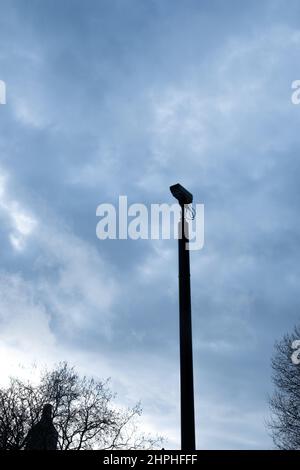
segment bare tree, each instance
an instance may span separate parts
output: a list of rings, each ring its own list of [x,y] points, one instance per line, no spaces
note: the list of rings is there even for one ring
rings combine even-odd
[[[295,327],[293,333],[285,335],[282,340],[275,344],[275,352],[272,361],[272,369],[273,371],[272,380],[275,386],[275,390],[273,395],[270,399],[270,407],[272,414],[271,420],[268,424],[272,434],[273,440],[277,448],[285,450],[300,450],[300,364],[295,363],[292,359],[292,355],[296,353],[293,347],[294,341],[300,340],[300,327]]]
[[[76,371],[66,363],[61,363],[55,369],[50,371],[46,370],[41,376],[40,383],[36,385],[13,378],[7,388],[0,389],[0,449],[24,449],[29,430],[39,419],[44,405],[49,402],[53,407],[54,424],[58,432],[58,448],[62,450],[99,449],[150,449],[161,445],[163,439],[143,434],[137,427],[136,418],[141,415],[141,408],[140,403],[130,409],[123,409],[116,407],[113,403],[115,396],[110,390],[108,381],[99,381],[92,378],[80,377]]]

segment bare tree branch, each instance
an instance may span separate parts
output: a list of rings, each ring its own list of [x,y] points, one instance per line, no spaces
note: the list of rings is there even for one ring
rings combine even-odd
[[[300,365],[294,364],[291,358],[293,352],[292,345],[293,341],[300,338],[300,326],[294,328],[293,334],[285,335],[281,341],[275,344],[275,352],[271,363],[273,372],[272,379],[275,386],[275,390],[273,395],[269,400],[272,417],[268,424],[276,447],[283,450],[300,450]]]
[[[58,446],[59,450],[114,449],[130,449],[155,448],[162,445],[162,438],[149,436],[140,432],[136,424],[136,419],[141,415],[141,408],[139,404],[131,409],[117,409],[113,403],[114,395],[110,390],[108,381],[101,381],[79,376],[75,370],[66,363],[61,363],[53,370],[43,372],[40,382],[37,386],[12,377],[8,388],[0,389],[0,449],[24,449],[26,445],[26,437],[31,427],[37,423],[44,405],[49,402],[53,407],[54,424],[58,432]]]

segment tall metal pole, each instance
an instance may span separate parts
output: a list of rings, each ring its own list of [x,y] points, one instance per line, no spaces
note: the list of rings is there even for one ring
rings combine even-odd
[[[189,250],[187,246],[189,236],[188,233],[188,223],[185,218],[185,211],[184,204],[179,201],[181,208],[181,219],[179,223],[179,309],[180,319],[179,323],[180,333],[180,373],[181,395],[181,448],[185,451],[191,451],[195,450],[195,427],[194,404],[193,362],[192,341],[191,301],[190,276],[190,263]]]

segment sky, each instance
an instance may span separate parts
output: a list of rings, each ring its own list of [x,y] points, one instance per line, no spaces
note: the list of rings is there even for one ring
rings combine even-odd
[[[96,207],[102,203],[116,204],[120,195],[127,195],[129,203],[174,203],[168,186],[180,182],[193,193],[195,203],[205,204],[205,243],[203,249],[191,252],[191,272],[197,449],[269,449],[274,446],[265,422],[269,419],[268,397],[272,392],[270,361],[275,343],[299,321],[300,246],[299,193],[300,106],[291,103],[291,83],[300,78],[300,5],[298,1],[264,0],[245,2],[234,0],[63,0],[0,0],[0,79],[6,83],[6,105],[0,105],[0,383],[5,384],[10,375],[26,376],[34,365],[40,367],[67,360],[83,374],[109,378],[122,406],[132,406],[141,399],[143,408],[142,429],[168,438],[164,448],[180,448],[177,244],[175,240],[99,240],[96,236]]]

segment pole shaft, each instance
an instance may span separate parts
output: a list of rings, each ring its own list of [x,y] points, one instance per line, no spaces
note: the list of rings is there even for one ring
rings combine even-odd
[[[185,218],[184,206],[181,205],[182,218],[179,224],[179,318],[180,340],[180,373],[181,395],[181,446],[182,450],[191,451],[195,450],[195,427],[194,404],[193,362],[192,339],[191,302],[190,275],[190,264],[189,251],[186,247],[188,240],[188,224]]]

